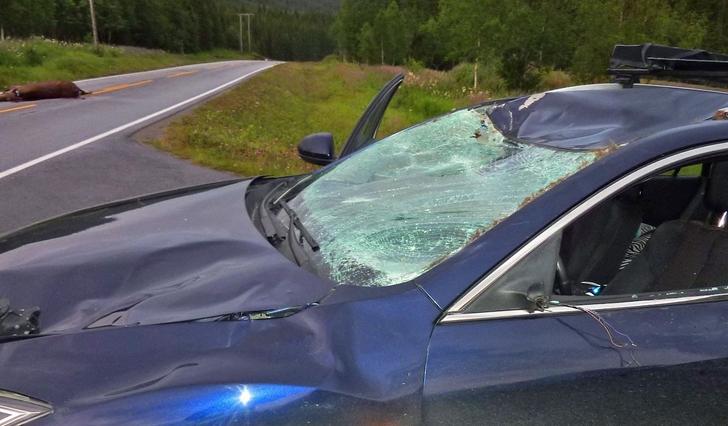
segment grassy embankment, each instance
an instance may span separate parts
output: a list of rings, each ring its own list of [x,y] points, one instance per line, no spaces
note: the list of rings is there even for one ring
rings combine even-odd
[[[0,42],[0,90],[12,84],[20,84],[28,82],[51,80],[73,80],[174,66],[228,59],[241,59],[240,55],[233,51],[223,50],[187,55],[172,54],[159,50],[124,47],[101,46],[97,49],[88,44],[68,43],[36,38],[25,40],[8,40]]]
[[[379,134],[386,135],[426,119],[488,98],[505,94],[495,83],[492,92],[474,92],[466,88],[472,78],[467,70],[458,68],[447,73],[423,69],[410,72],[401,68],[354,65],[330,61],[317,63],[287,63],[262,73],[171,124],[160,139],[153,141],[155,146],[179,156],[216,169],[231,171],[244,176],[259,175],[289,175],[307,171],[313,168],[299,159],[295,148],[301,138],[312,133],[326,131],[333,133],[339,150],[370,101],[384,84],[398,72],[407,71],[406,83],[397,94],[389,108]]]
[[[153,142],[156,146],[204,165],[245,175],[279,175],[299,173],[313,169],[297,158],[295,147],[298,141],[307,134],[322,131],[332,131],[339,149],[372,98],[386,82],[399,72],[407,72],[407,80],[390,106],[380,131],[381,137],[436,115],[492,97],[506,95],[505,85],[495,72],[481,67],[479,92],[468,89],[472,83],[472,66],[464,64],[447,73],[423,69],[414,63],[412,70],[396,67],[365,66],[325,61],[320,63],[290,63],[279,66],[259,75],[172,124],[161,138]],[[7,40],[0,43],[0,90],[10,84],[59,79],[72,80],[210,61],[242,58],[237,52],[222,50],[189,55],[170,54],[163,51],[128,47],[103,46],[96,48],[88,44],[70,43],[35,38],[27,40]],[[542,78],[542,90],[570,84],[568,76],[553,71]]]

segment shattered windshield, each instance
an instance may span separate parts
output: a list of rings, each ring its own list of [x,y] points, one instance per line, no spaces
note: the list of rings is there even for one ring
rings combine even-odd
[[[388,286],[411,280],[460,250],[476,237],[487,231],[545,190],[596,160],[596,152],[558,150],[506,140],[494,127],[483,109],[459,111],[388,137],[359,152],[327,171],[293,198],[289,203],[320,245],[320,257],[324,271],[334,282],[365,286]]]

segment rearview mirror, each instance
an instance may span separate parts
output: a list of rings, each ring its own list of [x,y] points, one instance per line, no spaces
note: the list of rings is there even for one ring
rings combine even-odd
[[[317,133],[304,137],[298,145],[298,152],[300,157],[305,161],[312,164],[325,166],[329,164],[335,160],[334,145],[334,139],[332,133]]]

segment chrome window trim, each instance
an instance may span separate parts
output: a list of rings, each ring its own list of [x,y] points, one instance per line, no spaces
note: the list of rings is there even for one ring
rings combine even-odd
[[[558,92],[569,92],[595,90],[622,90],[624,89],[621,84],[615,83],[598,83],[594,84],[587,84],[556,89],[548,91],[545,93]],[[667,84],[638,83],[633,86],[640,87],[651,87],[672,89],[685,90],[717,94],[728,95],[727,91],[709,87],[697,87],[673,86]]]
[[[625,188],[658,171],[688,160],[728,150],[728,142],[721,142],[679,152],[646,165],[626,175],[605,187],[586,199],[556,220],[506,259],[463,295],[458,298],[447,310],[445,315],[439,322],[444,323],[457,321],[474,320],[489,319],[493,317],[503,318],[504,312],[513,312],[509,311],[474,313],[465,314],[461,312],[466,308],[503,275],[536,248],[557,233],[598,204]],[[664,299],[676,303],[677,299]],[[608,305],[609,303],[599,304],[599,306]],[[522,314],[527,311],[517,310]],[[602,306],[600,310],[606,310]]]
[[[571,314],[578,314],[582,312],[569,306],[560,306],[555,303],[543,312],[539,311],[530,312],[520,309],[501,311],[496,311],[473,313],[457,313],[449,314],[441,320],[442,324],[472,321],[537,317]],[[595,311],[604,311],[653,307],[723,300],[728,298],[728,294],[716,294],[712,295],[702,295],[649,300],[635,301],[609,302],[593,304],[578,304],[579,307]]]

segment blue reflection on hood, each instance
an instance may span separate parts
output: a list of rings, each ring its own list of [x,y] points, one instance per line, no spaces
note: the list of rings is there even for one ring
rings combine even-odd
[[[313,388],[285,385],[255,384],[228,387],[223,390],[215,389],[207,393],[203,393],[191,404],[187,401],[180,401],[184,406],[171,409],[185,411],[195,405],[197,406],[184,420],[197,424],[204,422],[235,422],[247,417],[250,413],[266,411],[274,409],[301,398],[313,392]]]
[[[115,400],[109,403],[102,419],[95,417],[93,421],[105,423],[115,423],[129,418],[129,410],[137,410],[133,417],[143,424],[233,424],[253,419],[255,413],[267,412],[303,398],[314,392],[315,388],[286,385],[264,384],[245,384],[196,388],[178,388],[151,394],[147,393]],[[72,421],[84,419],[63,419]]]

